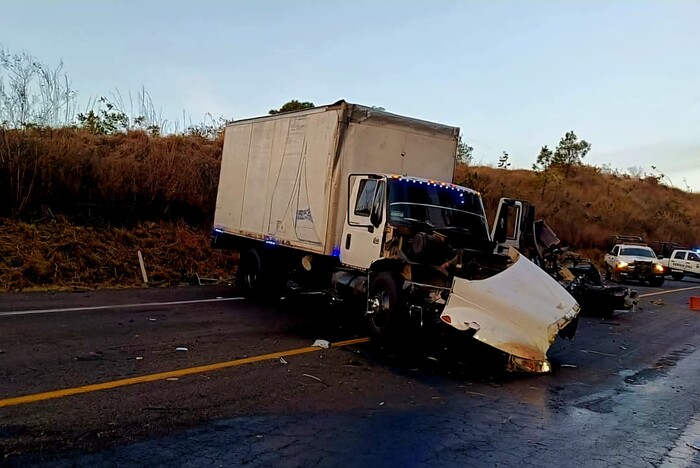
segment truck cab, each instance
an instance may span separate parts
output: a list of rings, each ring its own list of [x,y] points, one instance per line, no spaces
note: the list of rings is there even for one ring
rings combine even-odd
[[[660,259],[661,264],[665,267],[667,273],[671,275],[674,280],[680,280],[687,275],[689,276],[700,277],[700,253],[692,250],[683,249],[673,250],[669,258]]]
[[[367,298],[366,314],[373,332],[380,336],[398,328],[406,310],[408,319],[420,325],[448,326],[508,353],[510,369],[540,372],[549,369],[545,353],[557,335],[572,338],[576,329],[579,306],[574,298],[545,272],[519,251],[523,238],[517,227],[532,222],[528,203],[518,201],[510,217],[506,216],[509,207],[502,203],[503,216],[498,217],[490,230],[481,196],[477,191],[448,182],[394,174],[354,174],[349,177],[346,220],[338,259],[345,269],[336,273],[333,280],[338,294],[351,288]]]

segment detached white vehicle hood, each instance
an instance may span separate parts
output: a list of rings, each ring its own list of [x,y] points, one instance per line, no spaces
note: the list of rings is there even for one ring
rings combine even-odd
[[[458,330],[476,330],[473,338],[509,354],[508,370],[534,372],[547,372],[551,370],[546,354],[559,332],[577,316],[580,308],[575,299],[553,278],[511,247],[508,253],[513,262],[505,271],[486,279],[474,281],[458,278],[454,279],[451,293],[440,318]]]

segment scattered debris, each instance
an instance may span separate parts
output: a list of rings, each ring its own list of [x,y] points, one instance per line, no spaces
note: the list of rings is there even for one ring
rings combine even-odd
[[[487,395],[482,393],[470,391],[466,391],[463,393],[467,394],[480,396],[487,397],[489,396]]]
[[[606,356],[612,357],[616,357],[615,355],[607,353],[592,350],[588,350],[582,349],[581,352],[586,353],[596,354]]]
[[[577,368],[577,366],[572,364],[561,364],[560,367],[571,368]]]
[[[700,451],[700,440],[696,440],[691,443],[692,442],[686,442],[687,445],[692,448],[696,450]]]
[[[620,348],[622,350],[627,350],[628,348],[624,346],[621,345]]]
[[[157,321],[157,319],[155,318],[148,318],[149,321]]]
[[[431,356],[427,356],[427,359],[437,362],[438,362],[440,361],[436,358]]]
[[[138,356],[134,359],[138,360],[142,360],[145,359],[141,356]]]
[[[285,365],[289,364],[288,363],[282,356],[279,360],[280,363]]]
[[[312,344],[312,347],[328,348],[330,347],[330,343],[326,340],[322,340],[318,339]]]
[[[103,359],[102,354],[104,354],[98,351],[96,352],[91,352],[86,356],[78,356],[74,358],[77,361],[92,361],[101,360]]]
[[[166,379],[168,381],[176,381],[180,380],[176,377],[171,377]]]
[[[386,403],[383,401],[382,402],[381,401],[379,405],[382,406]]]
[[[261,439],[265,436],[259,434],[259,435],[254,436],[258,439]]]
[[[188,348],[184,347],[178,347],[177,346],[176,351],[185,352],[189,351]]]
[[[216,299],[223,299],[223,297],[221,296],[217,296]]]
[[[319,378],[310,374],[305,374],[307,373],[301,375],[315,380],[327,386],[330,386]]]
[[[660,299],[656,300],[650,300],[650,304],[651,303],[655,305],[664,305],[665,303],[663,299]]]
[[[678,427],[670,426],[669,425],[669,429],[672,430],[679,430],[679,428]]]

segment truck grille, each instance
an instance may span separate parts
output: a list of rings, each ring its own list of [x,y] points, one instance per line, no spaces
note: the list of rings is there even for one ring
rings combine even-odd
[[[651,272],[652,270],[652,266],[651,262],[645,262],[635,261],[637,262],[633,262],[634,270],[637,273],[642,274],[646,274]]]

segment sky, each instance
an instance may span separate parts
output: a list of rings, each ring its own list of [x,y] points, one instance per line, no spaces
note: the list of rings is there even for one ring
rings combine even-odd
[[[262,115],[292,99],[326,104],[341,100],[382,107],[391,112],[460,127],[466,141],[474,147],[475,162],[495,165],[503,151],[508,151],[513,168],[530,168],[543,144],[553,148],[569,129],[593,145],[584,162],[625,170],[637,166],[650,173],[654,164],[678,187],[700,192],[700,0],[615,1],[589,0],[474,1],[361,0],[155,1],[38,1],[0,0],[0,44],[12,51],[26,50],[42,62],[54,64],[61,60],[83,107],[89,99],[119,91],[123,95],[145,88],[162,115],[170,121],[201,121],[206,113],[236,119]]]

